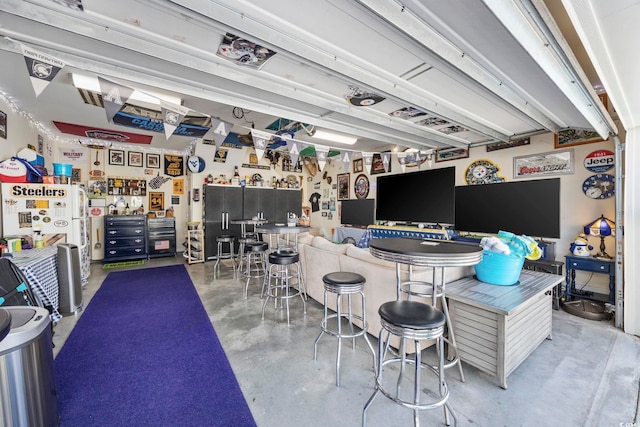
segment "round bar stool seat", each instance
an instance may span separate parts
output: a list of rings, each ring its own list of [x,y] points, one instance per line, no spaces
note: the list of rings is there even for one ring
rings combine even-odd
[[[304,313],[306,314],[306,302],[304,296],[304,286],[299,261],[299,254],[294,252],[271,252],[268,257],[269,267],[263,283],[263,293],[266,297],[262,307],[262,319],[264,319],[265,308],[268,302],[269,298],[273,298],[276,309],[279,301],[284,303],[286,307],[287,319],[287,323],[290,324],[289,305],[289,300],[299,295],[303,302]],[[291,286],[297,284],[297,288]],[[272,278],[274,283],[272,285]]]
[[[342,338],[352,338],[352,348],[355,349],[355,337],[363,336],[373,355],[375,368],[375,351],[367,335],[367,326],[365,306],[365,296],[363,290],[363,286],[367,280],[361,275],[351,272],[332,272],[323,276],[324,288],[324,317],[321,323],[321,331],[314,343],[314,360],[317,360],[317,350],[318,344],[321,338],[325,333],[334,336],[338,339],[336,362],[336,386],[340,387],[340,362]],[[360,295],[362,315],[352,314],[351,297],[354,294]],[[330,292],[336,295],[336,314],[328,314],[328,296]],[[353,323],[353,319],[359,319],[362,323],[362,328],[358,331],[354,330]],[[341,307],[343,295],[347,295],[347,313],[344,313]],[[343,318],[347,320],[350,330],[344,333],[342,322]],[[335,319],[335,327],[330,327],[329,322],[331,319]]]
[[[414,413],[414,426],[419,426],[419,411],[444,407],[445,423],[450,426],[449,415],[453,416],[455,423],[455,416],[448,403],[449,391],[444,376],[444,340],[443,336],[446,319],[444,313],[429,305],[415,301],[398,300],[382,304],[378,311],[381,321],[382,329],[379,336],[378,349],[377,370],[375,378],[375,390],[363,409],[362,426],[366,425],[366,412],[379,392],[399,405],[412,409]],[[413,358],[407,358],[403,351],[399,356],[385,360],[389,347],[391,335],[399,336],[402,341],[401,348],[405,349],[404,340],[409,339],[414,341],[416,351]],[[422,340],[436,340],[437,365],[433,366],[422,363],[421,344]],[[413,392],[409,398],[406,393],[401,394],[401,384],[404,378],[405,364],[413,365]],[[383,373],[385,366],[390,364],[400,364],[399,375],[393,384],[395,389],[391,392],[391,382],[383,383]],[[427,392],[428,387],[421,382],[421,374],[423,370],[436,375],[438,382],[438,392]],[[426,395],[430,396],[430,401],[422,403],[420,398]],[[438,395],[434,401],[434,394]]]
[[[214,274],[217,270],[221,259],[231,259],[233,265],[234,275],[236,270],[234,250],[235,237],[230,235],[221,235],[216,237],[217,247],[217,251],[216,262],[214,266]],[[228,243],[229,247],[229,251],[225,253],[223,245]]]
[[[246,258],[246,264],[244,274],[246,281],[244,289],[244,297],[248,298],[248,287],[249,283],[252,278],[262,278],[266,275],[267,264],[266,253],[268,249],[268,244],[264,242],[252,241],[249,242],[245,242],[244,251]]]

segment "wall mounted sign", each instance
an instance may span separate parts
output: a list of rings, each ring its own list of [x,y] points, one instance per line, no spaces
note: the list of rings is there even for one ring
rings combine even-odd
[[[567,174],[571,174],[574,172],[573,165],[573,149],[568,149],[517,157],[514,157],[514,178]]]
[[[151,144],[152,136],[127,132],[117,131],[66,123],[54,121],[54,124],[60,132],[80,136],[97,139],[130,143]]]
[[[366,199],[368,195],[369,191],[369,180],[365,174],[361,174],[356,177],[354,183],[354,187],[355,195],[357,199]]]
[[[583,163],[584,167],[591,172],[596,173],[602,173],[607,171],[613,168],[615,164],[615,155],[612,151],[608,150],[597,150],[587,155]]]
[[[615,176],[608,174],[597,174],[588,178],[583,182],[582,189],[583,193],[588,197],[592,199],[606,199],[612,197],[615,193]]]
[[[467,149],[454,147],[454,148],[437,149],[436,154],[435,161],[440,162],[464,158],[469,158],[469,150]]]
[[[468,185],[475,185],[504,182],[505,181],[504,177],[498,176],[499,168],[497,165],[490,161],[485,159],[479,159],[469,165],[465,173],[465,178]]]
[[[604,141],[597,132],[588,130],[576,129],[564,129],[554,135],[554,144],[555,148],[560,148]]]
[[[521,139],[513,140],[505,142],[503,141],[492,143],[486,145],[486,151],[489,152],[509,148],[517,147],[530,144],[530,138],[523,138]]]
[[[149,210],[152,211],[160,211],[164,210],[164,192],[150,192],[149,195]]]
[[[172,176],[172,177],[181,176],[184,174],[184,160],[183,156],[179,155],[174,155],[164,154],[164,171],[165,175]]]

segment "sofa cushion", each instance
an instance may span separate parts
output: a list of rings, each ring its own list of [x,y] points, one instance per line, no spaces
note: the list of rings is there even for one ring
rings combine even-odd
[[[360,248],[350,245],[351,247],[347,248],[346,252],[345,252],[347,256],[363,261],[394,269],[395,271],[395,263],[377,258],[372,255],[369,250],[370,249]]]
[[[344,255],[349,247],[355,247],[351,244],[336,244],[331,242],[323,237],[318,236],[314,236],[312,242],[312,246],[320,249],[338,253]]]

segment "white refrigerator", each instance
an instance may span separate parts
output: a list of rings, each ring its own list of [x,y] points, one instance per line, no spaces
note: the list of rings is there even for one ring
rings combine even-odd
[[[1,183],[2,212],[2,237],[7,238],[24,238],[28,242],[35,246],[34,233],[40,232],[44,240],[44,244],[48,246],[60,243],[69,243],[77,245],[80,255],[82,282],[85,286],[90,274],[90,250],[88,207],[88,200],[85,190],[81,186],[72,185],[33,184],[19,183]]]

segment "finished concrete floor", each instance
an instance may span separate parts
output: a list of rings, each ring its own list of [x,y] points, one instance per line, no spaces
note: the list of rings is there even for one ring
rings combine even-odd
[[[248,300],[242,297],[243,280],[234,278],[230,268],[222,267],[219,275],[214,279],[212,262],[186,266],[227,355],[258,426],[361,426],[362,409],[373,391],[372,355],[362,338],[358,338],[355,351],[347,341],[342,346],[341,387],[335,387],[335,338],[325,335],[320,342],[317,361],[313,361],[313,347],[322,317],[322,306],[313,300],[308,300],[306,316],[302,310],[302,300],[291,300],[291,326],[287,325],[284,311],[275,311],[272,304],[267,305],[264,322],[261,318],[260,285],[254,280],[250,286]],[[592,321],[573,316],[563,311],[553,311],[553,339],[544,341],[507,379],[508,389],[500,388],[497,379],[463,363],[466,382],[462,383],[456,369],[446,370],[451,396],[449,401],[456,414],[458,426],[616,426],[627,427],[640,425],[638,406],[640,371],[640,338],[626,334],[615,328],[611,321]],[[412,411],[399,406],[379,394],[368,411],[367,427],[413,426]],[[82,313],[61,319],[54,328],[54,354],[58,352]],[[82,290],[86,307],[110,270],[103,270],[100,264],[93,264],[89,284]],[[437,409],[420,414],[421,425],[445,425],[442,409]],[[182,263],[183,257],[151,259],[142,268]],[[376,349],[378,339],[370,337]]]

